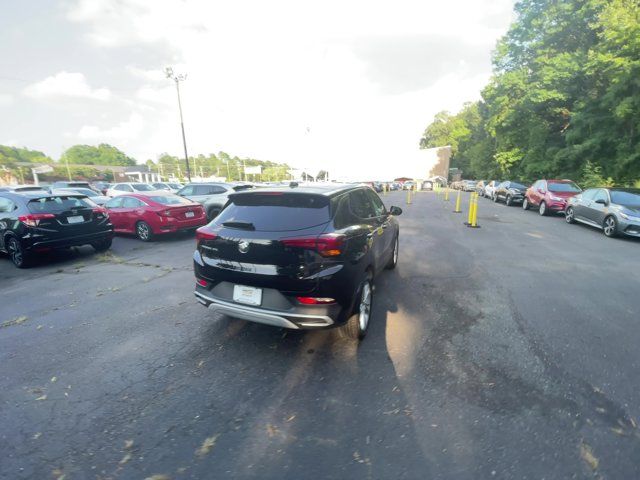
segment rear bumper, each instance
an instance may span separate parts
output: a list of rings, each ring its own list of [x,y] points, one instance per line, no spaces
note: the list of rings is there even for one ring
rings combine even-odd
[[[239,304],[232,301],[224,300],[216,297],[204,289],[196,287],[195,295],[198,301],[212,311],[218,313],[245,320],[288,329],[317,329],[333,327],[336,323],[334,316],[335,304],[323,306],[315,306],[311,309],[303,306],[289,308],[288,310],[276,310]]]
[[[159,222],[156,226],[152,226],[155,234],[170,233],[179,231],[192,230],[196,229],[206,224],[207,222],[206,216],[205,216],[187,220],[177,220],[171,219],[168,221]]]
[[[23,237],[24,242],[23,244],[26,250],[49,248],[53,249],[84,245],[102,242],[113,238],[114,234],[112,229],[102,231],[69,237],[53,239],[47,239],[47,237],[39,236],[31,236]]]

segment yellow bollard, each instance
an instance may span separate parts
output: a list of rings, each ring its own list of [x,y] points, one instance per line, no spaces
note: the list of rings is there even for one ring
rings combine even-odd
[[[472,228],[480,228],[480,225],[478,225],[478,195],[476,192],[473,208],[473,218],[471,221],[471,225],[468,225]]]
[[[383,184],[383,195],[385,195],[386,197],[387,191],[387,185],[385,184]]]
[[[471,220],[469,225],[468,226],[472,228],[479,228],[477,221],[478,198],[479,197],[477,193],[474,194],[474,201],[473,212]]]
[[[407,190],[407,195],[406,204],[409,205],[411,204],[411,190]]]
[[[472,193],[470,196],[469,202],[468,217],[467,223],[466,221],[465,224],[466,225],[468,226],[471,225],[473,214],[473,203],[474,198]]]
[[[454,209],[454,213],[461,213],[461,192],[462,191],[458,190],[457,194],[455,210]]]
[[[449,201],[449,188],[447,187],[445,187],[445,195],[444,199],[445,201]]]

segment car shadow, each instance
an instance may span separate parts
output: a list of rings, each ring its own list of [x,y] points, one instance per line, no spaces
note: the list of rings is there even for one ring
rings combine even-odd
[[[304,332],[280,329],[221,316],[212,319],[189,355],[222,365],[216,359],[225,351],[225,366],[234,365],[236,370],[230,373],[235,379],[228,387],[236,402],[227,410],[223,409],[219,413],[226,416],[242,417],[243,432],[220,440],[220,450],[226,454],[202,463],[200,474],[215,470],[233,472],[236,478],[250,477],[258,471],[263,478],[298,477],[303,478],[309,475],[309,466],[313,466],[314,478],[428,478],[431,467],[417,440],[412,406],[403,391],[387,347],[388,318],[397,308],[388,296],[374,300],[372,321],[366,338],[359,343],[342,337],[336,329]],[[216,369],[208,373],[213,377],[222,374]]]

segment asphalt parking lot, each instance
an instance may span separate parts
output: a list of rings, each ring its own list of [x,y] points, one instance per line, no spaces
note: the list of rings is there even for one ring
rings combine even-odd
[[[298,333],[211,315],[193,297],[192,255],[194,236],[178,235],[147,244],[118,236],[109,254],[95,254],[89,247],[62,253],[30,270],[16,270],[6,258],[0,258],[1,304],[0,329],[0,478],[139,479],[161,474],[171,479],[212,478],[395,478],[480,479],[640,478],[640,348],[640,241],[607,238],[598,230],[479,199],[479,230],[463,227],[464,214],[453,214],[453,198],[447,203],[431,192],[418,193],[409,207],[401,191],[383,197],[387,205],[402,205],[400,261],[397,269],[383,273],[377,280],[371,329],[359,347],[329,331]]]

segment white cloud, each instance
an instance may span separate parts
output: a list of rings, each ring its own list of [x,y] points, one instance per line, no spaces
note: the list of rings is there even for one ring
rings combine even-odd
[[[189,73],[181,89],[189,151],[194,154],[224,150],[234,154],[288,162],[293,165],[339,169],[345,174],[366,171],[373,174],[395,158],[415,155],[421,133],[437,111],[458,109],[465,101],[477,99],[491,72],[490,54],[497,39],[505,32],[512,17],[513,0],[400,0],[391,3],[373,0],[329,0],[319,3],[284,1],[211,2],[207,0],[148,2],[144,0],[76,0],[67,17],[82,26],[91,43],[123,61],[132,80],[131,94],[124,93],[123,105],[133,109],[144,120],[145,136],[125,139],[123,124],[112,128],[82,127],[83,136],[118,135],[125,140],[120,146],[138,158],[151,158],[163,151],[179,153],[181,142],[174,84],[162,77],[163,62],[173,61],[177,71]],[[127,57],[127,51],[148,51],[146,63]]]
[[[76,136],[83,140],[92,140],[101,142],[106,141],[111,141],[120,144],[125,141],[138,141],[139,137],[143,130],[145,125],[144,118],[139,113],[133,112],[127,120],[123,121],[112,127],[103,128],[91,125],[86,125],[81,128]]]
[[[71,98],[90,99],[104,101],[111,99],[111,94],[109,90],[105,88],[99,88],[95,89],[90,86],[82,73],[72,73],[63,71],[51,76],[50,76],[39,82],[34,83],[26,87],[22,92],[27,96],[37,99]]]
[[[12,95],[8,94],[0,93],[0,106],[6,106],[12,104],[14,99]]]

